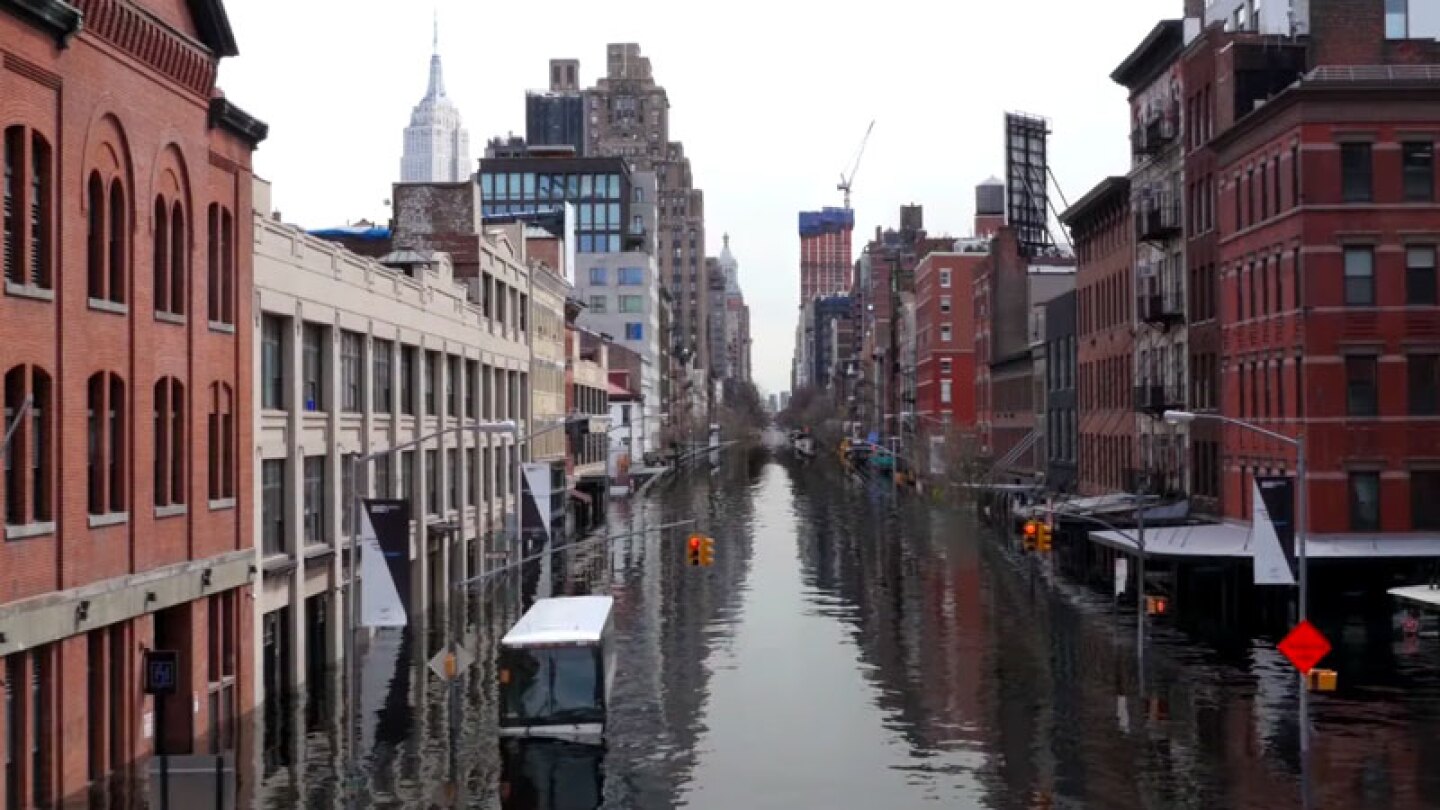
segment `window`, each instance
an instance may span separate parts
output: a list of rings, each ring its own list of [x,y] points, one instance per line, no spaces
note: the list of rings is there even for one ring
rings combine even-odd
[[[305,411],[325,411],[324,392],[325,363],[326,355],[325,327],[317,324],[305,323],[303,327],[302,346],[302,394]]]
[[[640,313],[644,311],[643,305],[644,301],[643,296],[633,295],[621,295],[618,300],[619,302],[619,312],[629,314]]]
[[[286,461],[282,459],[264,459],[261,464],[262,488],[261,506],[262,510],[262,550],[265,555],[283,554],[288,552],[288,542],[285,515],[285,471]]]
[[[608,295],[601,295],[593,295],[589,297],[589,309],[593,312],[599,314],[607,313]]]
[[[630,322],[625,324],[625,340],[643,340],[643,324],[636,322]]]
[[[125,393],[123,381],[116,375],[105,372],[96,372],[88,380],[88,485],[90,514],[99,515],[125,512],[125,415]]]
[[[1432,142],[1411,142],[1402,144],[1402,167],[1404,199],[1408,201],[1419,201],[1428,202],[1434,200],[1434,146]]]
[[[215,323],[234,324],[234,247],[233,218],[228,209],[213,203],[208,207],[207,222],[207,270],[208,288],[207,293],[209,320]]]
[[[173,377],[163,377],[155,383],[153,395],[154,423],[154,504],[158,507],[185,504],[184,386]]]
[[[353,413],[363,411],[363,368],[362,364],[364,335],[349,331],[341,331],[340,359],[342,411]]]
[[[234,499],[236,495],[235,487],[236,453],[236,427],[234,417],[234,394],[230,386],[223,382],[216,382],[210,386],[210,411],[207,422],[208,434],[208,482],[209,500],[216,501]]]
[[[465,364],[464,391],[464,413],[466,418],[473,419],[477,418],[478,412],[477,407],[476,394],[479,384],[479,361],[466,359]]]
[[[50,647],[43,647],[30,652],[31,674],[30,684],[31,768],[32,801],[37,808],[47,806],[49,795],[48,753],[54,730],[50,721],[49,706],[44,694],[49,684],[48,669]]]
[[[37,133],[15,124],[4,131],[3,143],[3,232],[0,232],[5,281],[45,289],[51,288],[53,217],[52,157],[48,142]]]
[[[1352,416],[1375,416],[1378,412],[1377,383],[1378,369],[1378,358],[1373,355],[1350,355],[1345,358],[1347,389],[1347,413]]]
[[[440,371],[440,357],[437,351],[427,351],[425,356],[426,360],[425,364],[423,385],[425,414],[432,416],[437,414],[437,390]]]
[[[287,410],[284,392],[284,344],[285,324],[283,318],[265,313],[262,317],[261,328],[262,336],[261,359],[261,405],[263,409],[276,410]]]
[[[393,491],[391,487],[390,463],[387,458],[377,459],[374,466],[373,497],[380,498],[392,498]]]
[[[589,283],[593,286],[604,286],[608,283],[607,278],[607,269],[603,267],[592,267],[589,271]]]
[[[1411,470],[1410,477],[1412,512],[1412,530],[1440,530],[1440,470]]]
[[[455,510],[460,507],[460,483],[459,450],[451,448],[446,450],[447,473],[448,477],[447,484],[448,499],[446,505],[446,509]]]
[[[940,296],[940,302],[939,306],[941,314],[949,314],[952,310],[952,301],[951,296]]]
[[[952,341],[952,328],[950,324],[942,324],[940,328],[940,341],[947,343]]]
[[[435,516],[441,512],[440,469],[439,450],[425,450],[424,462],[425,466],[426,508],[426,515]]]
[[[155,202],[152,225],[153,235],[152,261],[153,265],[153,294],[155,311],[177,315],[184,315],[184,290],[187,273],[185,263],[187,244],[183,213],[178,201],[172,208],[163,197],[159,195]]]
[[[1344,251],[1344,295],[1346,304],[1352,306],[1373,306],[1375,302],[1374,249],[1369,247],[1347,247]]]
[[[303,526],[304,542],[308,545],[322,544],[326,542],[325,524],[327,495],[326,482],[326,465],[327,459],[324,455],[304,458]]]
[[[947,376],[952,373],[952,360],[949,358],[941,358],[939,365],[941,374]]]
[[[1354,531],[1375,531],[1380,528],[1379,503],[1380,473],[1371,471],[1362,472],[1352,471],[1349,475],[1350,529]]]
[[[950,404],[952,400],[952,381],[947,379],[940,382],[940,400],[941,404]]]
[[[947,268],[942,268],[939,272],[939,286],[942,288],[951,288],[951,270]]]
[[[465,452],[466,480],[463,489],[463,506],[468,507],[473,506],[475,501],[474,494],[479,483],[480,461],[479,451],[475,448],[467,448]]]
[[[402,345],[400,355],[400,394],[401,410],[404,415],[415,416],[415,370],[418,349],[412,346]]]
[[[48,522],[52,519],[52,489],[50,481],[53,441],[51,437],[52,401],[51,379],[44,370],[33,366],[15,366],[5,374],[3,391],[4,419],[0,432],[16,426],[4,456],[4,485],[2,494],[5,512],[4,522],[8,525]],[[28,417],[17,426],[15,421],[28,395],[31,399]]]
[[[22,681],[22,654],[16,653],[5,658],[4,698],[4,746],[5,754],[4,758],[6,793],[6,810],[16,810],[20,807],[19,758],[22,745],[22,728],[17,696],[17,687]]]
[[[643,285],[644,281],[644,273],[643,268],[635,267],[621,267],[618,271],[618,283],[622,286],[636,286]]]
[[[393,414],[394,410],[393,396],[392,365],[393,343],[387,340],[375,339],[372,344],[373,362],[373,377],[374,399],[372,406],[375,412],[385,414]]]
[[[1432,246],[1409,247],[1406,252],[1406,304],[1410,306],[1434,306],[1437,302],[1436,248]]]
[[[1408,410],[1411,415],[1433,415],[1440,414],[1440,354],[1415,354],[1407,357],[1407,374]]]
[[[1372,148],[1370,143],[1342,143],[1341,148],[1342,190],[1342,199],[1346,202],[1369,202],[1372,198]]]
[[[1409,0],[1385,0],[1385,38],[1392,40],[1405,39],[1409,37],[1408,14]]]
[[[415,451],[403,451],[400,455],[400,464],[397,497],[407,500],[412,499],[415,480],[414,472],[415,460]]]
[[[92,173],[88,184],[87,203],[88,212],[87,259],[88,294],[91,299],[124,305],[125,301],[126,262],[128,254],[128,220],[123,187],[118,179],[112,179],[107,189],[99,171]]]

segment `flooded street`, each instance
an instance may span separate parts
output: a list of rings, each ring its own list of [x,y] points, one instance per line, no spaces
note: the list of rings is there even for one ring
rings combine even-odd
[[[805,467],[735,455],[716,474],[695,473],[660,488],[644,502],[611,504],[612,534],[691,519],[717,542],[713,568],[686,567],[680,530],[635,536],[588,555],[578,552],[539,576],[555,592],[606,591],[614,596],[619,659],[606,750],[543,744],[497,744],[494,663],[484,654],[463,686],[456,755],[452,760],[446,688],[425,667],[425,646],[377,637],[365,659],[363,743],[371,806],[440,806],[436,794],[453,777],[465,806],[493,808],[918,808],[923,807],[1302,808],[1294,673],[1267,639],[1200,642],[1159,621],[1151,629],[1143,674],[1136,657],[1133,611],[1049,574],[1045,562],[1011,553],[959,512],[906,500],[898,510],[888,490],[855,484],[824,462]],[[1341,691],[1316,697],[1312,808],[1419,808],[1440,805],[1440,660],[1435,639],[1366,641],[1358,628],[1326,627],[1338,650],[1326,664],[1340,671]],[[268,807],[336,805],[334,713],[298,700],[291,764],[271,768],[262,788]]]

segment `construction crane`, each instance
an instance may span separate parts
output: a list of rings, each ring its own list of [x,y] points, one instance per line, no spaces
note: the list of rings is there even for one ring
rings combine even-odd
[[[844,206],[845,210],[850,210],[850,198],[853,181],[858,169],[875,122],[873,119],[869,125],[859,147],[851,170],[848,176],[842,173],[837,189],[843,192]]]

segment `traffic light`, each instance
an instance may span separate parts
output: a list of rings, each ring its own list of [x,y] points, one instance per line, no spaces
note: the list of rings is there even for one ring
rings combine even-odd
[[[1147,595],[1145,598],[1146,611],[1148,615],[1156,616],[1166,614],[1168,610],[1168,599],[1163,596],[1155,596]]]
[[[689,538],[687,545],[687,563],[691,566],[697,566],[701,565],[702,540],[698,535],[694,535]]]
[[[1027,552],[1035,549],[1038,543],[1039,523],[1033,520],[1025,521],[1023,529],[1023,547]]]
[[[705,536],[702,540],[700,560],[701,565],[705,566],[709,566],[713,565],[714,557],[713,539]]]
[[[1038,523],[1036,540],[1038,550],[1042,552],[1050,552],[1052,548],[1052,531],[1050,526],[1045,523]]]

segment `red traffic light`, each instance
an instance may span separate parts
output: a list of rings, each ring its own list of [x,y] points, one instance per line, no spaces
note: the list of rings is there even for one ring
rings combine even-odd
[[[1026,536],[1034,537],[1038,532],[1038,524],[1033,521],[1026,521],[1024,528],[1024,532]]]
[[[698,550],[701,545],[701,541],[700,537],[696,536],[691,536],[689,540],[689,545],[692,550]]]

